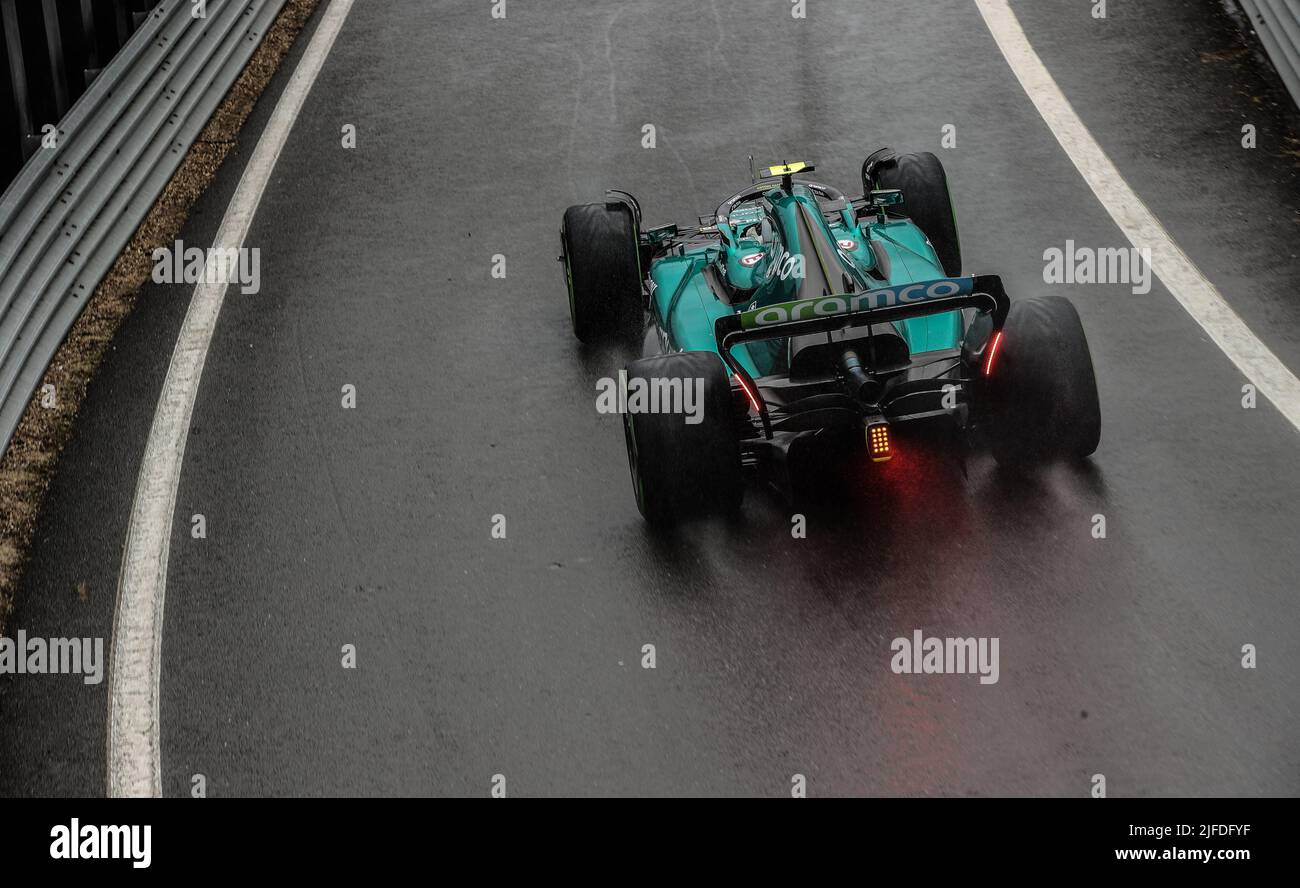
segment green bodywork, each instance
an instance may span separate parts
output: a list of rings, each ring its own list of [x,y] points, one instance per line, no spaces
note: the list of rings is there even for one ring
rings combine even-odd
[[[945,278],[945,271],[924,233],[908,219],[871,217],[855,222],[852,209],[842,210],[828,223],[813,191],[796,181],[790,195],[776,187],[760,200],[739,204],[725,221],[717,222],[723,240],[685,247],[682,251],[656,260],[649,271],[653,295],[651,308],[671,350],[718,350],[713,328],[718,317],[797,299],[802,279],[790,272],[801,256],[805,270],[814,262],[822,279],[839,283],[847,274],[858,291]],[[963,333],[961,313],[946,312],[900,321],[893,324],[913,354],[958,348]],[[786,353],[784,339],[737,344],[732,354],[750,375],[757,377],[782,372]],[[711,265],[733,286],[752,293],[747,301],[730,305],[716,294],[703,273]],[[801,233],[816,225],[835,247],[818,251],[813,244],[801,242]],[[880,264],[869,243],[875,242],[887,260]],[[880,265],[886,271],[883,278],[873,274]],[[766,238],[757,236],[757,229],[766,228]]]

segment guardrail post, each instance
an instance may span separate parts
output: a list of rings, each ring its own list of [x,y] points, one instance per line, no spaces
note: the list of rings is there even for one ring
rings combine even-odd
[[[25,159],[28,155],[28,139],[35,132],[34,120],[31,109],[26,70],[15,0],[0,0],[0,23],[3,27],[14,100],[20,131],[18,135],[22,143],[22,155]]]
[[[85,63],[83,69],[83,81],[82,88],[88,87],[102,67],[99,60],[99,43],[92,0],[81,0],[80,6],[81,14],[82,36],[85,47]]]
[[[70,103],[60,23],[55,0],[42,0],[42,5],[49,65],[57,116],[61,118],[68,110]]]
[[[129,38],[132,31],[131,25],[128,19],[128,12],[126,0],[115,0],[115,15],[117,27],[117,48],[122,47]]]

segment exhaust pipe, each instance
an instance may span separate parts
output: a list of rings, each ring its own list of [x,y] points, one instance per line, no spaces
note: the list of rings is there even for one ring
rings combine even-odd
[[[878,399],[882,386],[864,370],[861,359],[856,350],[850,348],[844,350],[839,359],[838,366],[846,392],[852,398],[863,404],[874,404]]]

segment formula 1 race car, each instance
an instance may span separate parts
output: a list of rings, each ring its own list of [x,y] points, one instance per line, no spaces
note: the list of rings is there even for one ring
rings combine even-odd
[[[1076,309],[1063,297],[1048,295],[1010,301],[997,275],[963,276],[957,227],[943,166],[931,153],[896,154],[885,148],[862,164],[862,198],[849,198],[833,187],[802,178],[815,170],[810,163],[783,163],[752,175],[750,185],[725,200],[697,225],[643,228],[639,203],[627,192],[610,191],[603,202],[569,207],[563,215],[561,244],[573,330],[582,342],[641,341],[643,357],[628,364],[617,385],[637,506],[649,522],[663,525],[696,513],[738,509],[747,474],[764,477],[789,493],[791,453],[834,441],[861,449],[864,460],[889,461],[914,430],[941,425],[970,447],[988,447],[1001,465],[1021,466],[1057,459],[1083,459],[1094,452],[1100,440],[1100,409],[1089,348]]]

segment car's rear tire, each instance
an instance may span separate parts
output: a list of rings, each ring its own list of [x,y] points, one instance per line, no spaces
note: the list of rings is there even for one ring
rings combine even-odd
[[[572,327],[577,338],[585,343],[597,343],[630,334],[639,329],[642,320],[641,287],[637,223],[633,209],[622,201],[571,206],[564,213],[561,235]]]
[[[639,359],[626,367],[628,391],[632,392],[638,381],[681,379],[683,388],[702,379],[702,398],[698,399],[699,423],[689,423],[683,413],[624,413],[624,422],[628,457],[637,504],[644,518],[653,525],[670,525],[683,518],[706,513],[725,513],[737,511],[743,499],[743,482],[733,400],[728,374],[720,358],[713,352],[685,352]]]
[[[990,374],[984,384],[989,407],[988,439],[998,464],[1015,467],[1055,459],[1084,459],[1099,447],[1101,428],[1100,406],[1089,347],[1076,309],[1067,299],[1050,295],[1015,301],[1008,315]]]
[[[941,162],[932,152],[900,154],[892,162],[882,164],[876,175],[876,185],[883,189],[900,189],[903,194],[903,209],[929,239],[946,274],[955,277],[961,275],[962,261],[958,230],[945,171]]]

